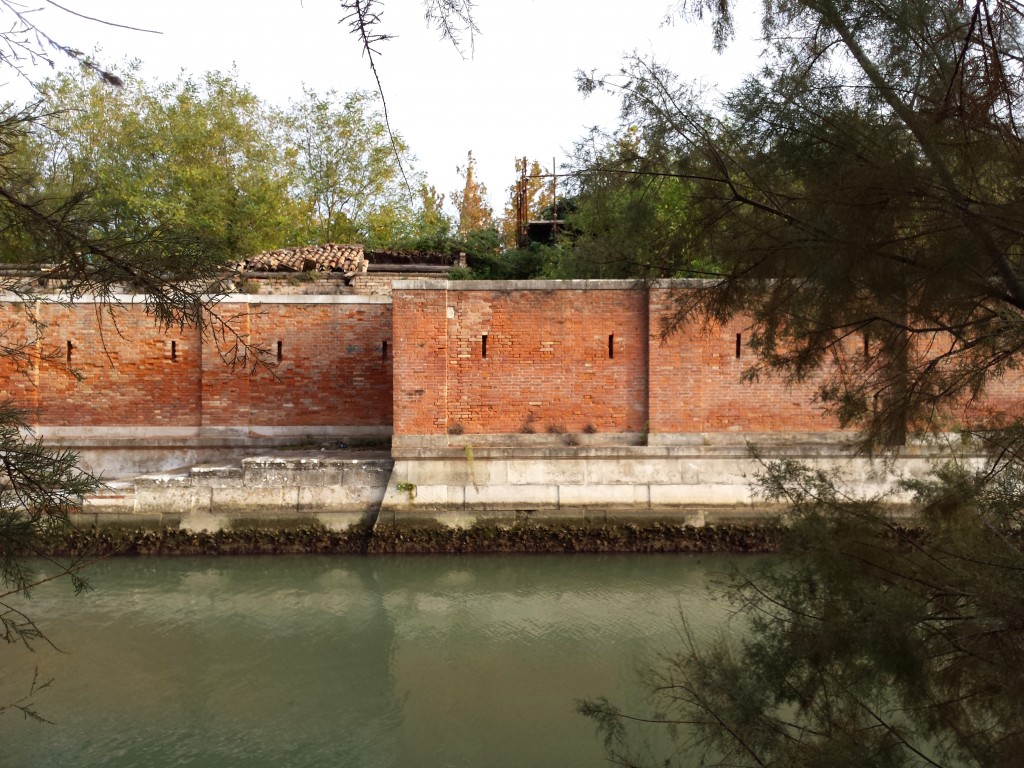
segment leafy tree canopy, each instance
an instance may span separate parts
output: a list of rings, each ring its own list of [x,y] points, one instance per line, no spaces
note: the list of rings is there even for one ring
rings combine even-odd
[[[427,218],[438,215],[439,209],[427,196],[421,176],[412,172],[413,158],[401,136],[391,137],[381,114],[376,107],[379,98],[367,92],[354,92],[341,99],[334,91],[323,96],[305,88],[302,100],[292,103],[283,125],[280,138],[295,163],[293,193],[311,214],[308,237],[319,242],[363,241],[372,246],[390,244],[416,233],[417,201]]]
[[[716,265],[709,288],[681,302],[676,322],[702,313],[719,320],[742,312],[753,316],[753,343],[765,365],[801,378],[841,358],[845,338],[868,336],[872,364],[848,367],[850,375],[831,381],[820,393],[844,422],[858,421],[881,442],[900,442],[905,431],[934,428],[937,411],[959,396],[968,398],[1018,362],[1024,304],[1020,113],[1020,18],[1017,3],[823,1],[766,4],[766,57],[763,69],[715,106],[655,63],[633,57],[616,78],[584,78],[582,86],[620,91],[624,126],[614,145],[600,148],[590,169],[621,180],[602,191],[604,197],[624,196],[650,220],[662,197],[677,215],[654,215],[652,252],[669,256],[685,249],[705,267]],[[639,189],[662,184],[654,203]],[[729,15],[716,16],[719,32],[729,31]]]
[[[209,72],[198,80],[183,74],[171,83],[152,83],[142,80],[138,65],[132,65],[124,88],[112,89],[87,74],[64,73],[40,84],[46,111],[45,130],[38,132],[37,152],[46,169],[41,184],[49,194],[60,196],[77,189],[90,189],[89,202],[107,230],[137,239],[142,232],[154,232],[191,242],[221,262],[294,241],[303,220],[303,208],[290,195],[286,153],[275,140],[274,116],[235,76]]]
[[[700,290],[680,296],[675,321],[748,315],[763,367],[800,378],[827,371],[820,396],[845,420],[862,424],[872,444],[899,445],[910,431],[947,431],[965,413],[962,406],[1020,366],[1024,329],[1021,178],[1022,6],[1013,0],[973,1],[773,0],[764,4],[765,67],[715,106],[654,63],[633,57],[616,78],[585,78],[584,86],[621,89],[624,123],[635,127],[642,152],[618,161],[612,192],[630,188],[622,179],[636,171],[686,184],[685,242],[717,272]],[[852,499],[840,478],[788,462],[767,462],[759,490],[790,508],[784,554],[737,578],[731,592],[739,633],[704,648],[692,641],[653,673],[654,710],[641,716],[677,734],[666,763],[637,748],[636,720],[602,699],[581,705],[601,726],[614,761],[620,765],[824,766],[1015,766],[1024,743],[1023,683],[1017,669],[1024,650],[1020,600],[1024,562],[1020,532],[1024,495],[1021,416],[1011,411],[973,423],[966,449],[992,449],[992,461],[957,461],[905,489],[914,493],[912,529],[894,522],[889,498]],[[684,12],[711,14],[721,45],[731,30],[732,5],[701,0],[683,4]]]

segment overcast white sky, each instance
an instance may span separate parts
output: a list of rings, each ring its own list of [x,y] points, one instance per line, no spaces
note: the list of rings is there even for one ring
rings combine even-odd
[[[575,91],[576,70],[615,71],[626,52],[651,54],[685,78],[728,89],[754,66],[757,3],[753,3],[739,42],[721,56],[712,51],[707,23],[663,25],[672,0],[633,0],[625,4],[603,0],[477,0],[476,17],[480,30],[472,57],[464,59],[424,23],[422,0],[385,0],[381,30],[399,36],[380,45],[378,65],[394,128],[407,140],[429,182],[447,195],[461,185],[455,169],[472,149],[481,179],[487,186],[497,213],[501,213],[506,189],[514,181],[514,157],[537,159],[549,170],[553,159],[564,162],[572,145],[590,125],[614,126],[617,104],[608,96],[584,98]],[[88,51],[99,45],[105,62],[139,58],[148,77],[173,78],[181,68],[193,73],[236,68],[239,78],[266,100],[282,105],[299,94],[303,83],[320,91],[376,89],[357,40],[339,22],[343,12],[335,0],[60,0],[65,8],[117,23],[160,31],[158,35],[116,29],[75,18],[39,0],[38,24],[61,42]],[[23,90],[9,77],[5,96],[12,98]]]

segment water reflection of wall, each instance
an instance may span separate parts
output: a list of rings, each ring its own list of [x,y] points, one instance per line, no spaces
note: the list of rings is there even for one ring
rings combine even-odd
[[[42,745],[34,728],[12,719],[5,747],[18,765],[86,764],[166,766],[187,763],[265,765],[557,766],[591,764],[600,756],[591,725],[572,712],[575,698],[605,693],[627,698],[636,693],[633,669],[654,651],[672,644],[679,610],[704,622],[710,610],[702,589],[710,572],[721,572],[724,561],[674,557],[615,557],[403,558],[253,558],[210,560],[120,560],[99,565],[93,576],[98,591],[85,598],[39,594],[39,618],[58,642],[68,639],[67,655],[41,652],[30,660],[58,679],[59,693],[39,702],[60,725]],[[0,671],[0,687],[13,681],[8,667]]]

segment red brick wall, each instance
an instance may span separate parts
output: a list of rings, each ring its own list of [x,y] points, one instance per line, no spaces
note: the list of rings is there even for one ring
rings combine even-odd
[[[392,304],[372,302],[348,303],[346,297],[251,297],[249,302],[222,303],[219,310],[241,342],[263,348],[265,366],[229,366],[234,338],[157,327],[139,306],[108,314],[85,302],[69,307],[0,303],[0,339],[23,354],[20,366],[0,356],[0,398],[10,398],[34,413],[34,423],[47,426],[182,427],[389,426],[399,435],[508,434],[596,431],[600,433],[810,432],[835,430],[838,425],[813,402],[816,381],[792,389],[777,377],[744,383],[741,373],[753,364],[743,320],[707,332],[693,327],[661,339],[661,317],[671,309],[671,294],[658,288],[648,293],[625,284],[568,288],[539,283],[534,287],[435,283],[439,288],[399,287]],[[993,385],[983,402],[970,404],[972,417],[994,411],[1020,413],[1024,392],[1019,375]],[[26,321],[35,312],[39,326]]]
[[[580,432],[589,426],[601,432],[642,431],[646,419],[646,329],[643,293],[626,290],[517,290],[449,292],[448,306],[455,308],[448,325],[447,364],[448,384],[447,429],[469,433],[511,433],[555,431]]]
[[[33,329],[35,313],[32,304],[5,302],[0,304],[0,340],[5,354],[0,357],[0,401],[11,400],[34,416],[39,407],[39,367],[33,361],[39,352]]]
[[[69,308],[45,303],[39,307],[38,316],[43,326],[39,346],[49,357],[38,362],[38,424],[58,426],[143,425],[162,426],[189,426],[198,424],[200,416],[200,346],[198,333],[192,329],[162,331],[140,306],[110,313],[97,304],[79,304]]]
[[[747,345],[749,334],[744,318],[737,318],[727,326],[706,329],[696,324],[682,328],[662,339],[662,319],[671,315],[674,295],[669,290],[653,289],[650,295],[651,330],[650,371],[650,429],[652,433],[735,432],[749,433],[834,431],[839,427],[834,418],[824,414],[813,398],[819,382],[812,381],[798,387],[790,387],[778,377],[761,377],[755,382],[745,381],[743,374],[756,362]]]
[[[743,374],[757,362],[749,348],[749,328],[742,317],[723,327],[688,326],[662,339],[662,321],[675,308],[672,291],[659,287],[646,292],[625,283],[597,285],[544,284],[502,286],[481,283],[424,285],[395,289],[396,366],[395,377],[395,434],[406,435],[543,433],[549,431],[618,433],[648,431],[652,434],[829,432],[840,428],[814,398],[828,371],[798,385],[788,385],[781,376],[763,376],[750,383]],[[984,400],[949,414],[949,428],[987,416],[995,423],[1001,414],[1018,414],[1024,404],[1024,378],[1019,373],[991,385]],[[858,339],[851,339],[847,365],[858,365],[864,355]],[[615,353],[609,356],[609,336]],[[482,353],[486,334],[487,356]]]
[[[813,404],[813,385],[792,389],[776,378],[744,383],[741,373],[754,362],[744,342],[742,321],[708,332],[694,327],[661,339],[661,317],[671,309],[671,295],[665,290],[642,291],[632,287],[555,289],[540,283],[535,288],[510,290],[475,285],[450,289],[399,288],[394,291],[397,356],[395,375],[395,433],[400,435],[457,433],[488,434],[564,431],[679,433],[712,432],[833,431],[838,425]],[[741,357],[736,357],[736,334],[741,334]],[[483,335],[487,336],[487,357],[483,356]]]
[[[264,425],[308,425],[337,424],[369,426],[390,424],[393,345],[391,338],[391,307],[385,304],[265,304],[252,306],[251,321],[253,342],[267,351],[266,358],[271,367],[259,369],[249,378],[248,417],[250,423]]]
[[[230,332],[200,335],[198,329],[162,329],[137,305],[107,313],[94,304],[80,303],[70,307],[43,304],[37,307],[39,336],[30,347],[46,354],[24,358],[18,366],[5,357],[0,372],[0,397],[9,397],[34,413],[34,424],[51,426],[172,427],[201,426],[229,427],[288,426],[389,426],[392,408],[391,381],[390,305],[377,303],[221,303],[217,312],[230,322]],[[20,343],[35,336],[24,306],[0,303],[0,326],[5,344]],[[263,346],[267,351],[263,366],[230,365],[236,343]],[[281,363],[277,361],[277,341],[281,342]]]
[[[395,434],[444,434],[446,426],[447,386],[447,348],[446,291],[440,290],[404,291],[394,297],[393,311],[394,361],[394,390],[393,417]]]

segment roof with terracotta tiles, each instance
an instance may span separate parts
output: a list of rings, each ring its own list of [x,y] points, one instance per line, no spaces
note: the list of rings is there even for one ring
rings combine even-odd
[[[325,244],[278,249],[261,253],[238,262],[234,266],[237,272],[338,272],[353,274],[367,271],[368,265],[362,244]]]

